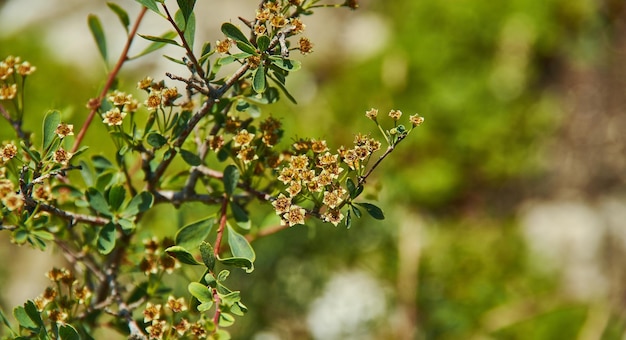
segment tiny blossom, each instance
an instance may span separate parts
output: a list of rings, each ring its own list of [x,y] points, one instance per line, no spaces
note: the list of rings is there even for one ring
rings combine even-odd
[[[157,304],[155,305],[150,302],[148,302],[143,312],[144,318],[144,322],[146,323],[151,322],[151,321],[160,319],[161,304]]]
[[[304,224],[305,220],[304,221],[306,210],[296,205],[292,205],[287,213],[284,214],[283,217],[285,221],[290,227],[297,224]]]
[[[69,287],[73,286],[77,281],[73,273],[69,271],[65,271],[62,276],[60,281]]]
[[[244,146],[248,146],[253,139],[255,135],[250,133],[245,129],[243,129],[237,133],[238,134],[233,137],[234,145],[235,147]]]
[[[378,111],[377,109],[373,108],[369,109],[371,110],[366,111],[365,116],[370,119],[375,121],[377,119]]]
[[[266,34],[267,29],[265,25],[258,25],[254,27],[254,32],[257,37],[258,37]]]
[[[189,321],[183,318],[184,319],[181,319],[179,323],[175,325],[174,326],[175,331],[181,336],[185,334],[190,327]]]
[[[110,126],[118,126],[122,125],[123,121],[123,120],[127,114],[128,113],[118,110],[120,109],[116,107],[106,112],[104,115],[103,123],[104,123]]]
[[[391,110],[388,115],[394,120],[399,120],[402,115],[402,112],[399,110]]]
[[[159,264],[162,270],[163,269],[167,274],[171,274],[173,273],[175,269],[180,268],[181,265],[174,258],[169,256],[170,255],[162,255],[160,259]]]
[[[10,76],[13,72],[14,71],[12,67],[10,67],[4,62],[0,62],[0,80],[6,80],[8,76]]]
[[[334,155],[329,152],[324,153],[326,154],[320,156],[317,160],[318,165],[319,167],[323,167],[332,164],[336,164],[338,159],[338,155]]]
[[[18,210],[23,206],[23,200],[21,194],[17,194],[13,192],[11,192],[3,197],[2,199],[2,203],[4,204],[7,209],[11,211]]]
[[[177,299],[170,295],[168,298],[167,303],[167,307],[176,313],[184,311],[188,310],[186,305],[183,297]]]
[[[301,170],[299,176],[301,180],[305,183],[307,183],[313,181],[315,178],[315,171],[311,170]]]
[[[323,203],[328,206],[332,209],[336,208],[343,200],[343,196],[344,196],[346,192],[344,188],[339,188],[337,189],[332,191],[328,191],[324,192],[324,194]]]
[[[67,313],[57,310],[52,310],[47,312],[48,318],[53,322],[59,324],[64,324],[66,319],[67,319],[68,315]]]
[[[193,324],[192,324],[190,328],[192,334],[198,338],[205,338],[207,337],[207,333],[204,327],[201,323],[197,322]]]
[[[10,85],[4,84],[0,88],[0,100],[9,100],[15,98],[15,97],[17,93],[17,85],[15,84]]]
[[[291,26],[293,26],[293,33],[296,34],[302,33],[305,30],[306,26],[299,18],[295,18],[290,21]]]
[[[292,146],[295,151],[304,152],[305,152],[310,149],[310,142],[306,140],[301,140],[303,139],[296,141]]]
[[[234,117],[228,116],[224,128],[227,132],[235,134],[240,128],[242,124],[241,120],[237,117]]]
[[[146,77],[137,83],[137,88],[141,90],[145,90],[151,87],[153,80],[151,77]]]
[[[132,99],[129,103],[125,105],[123,110],[126,112],[133,113],[137,111],[140,106],[139,102],[135,99]]]
[[[282,193],[272,202],[272,206],[274,206],[277,215],[280,215],[284,213],[288,212],[291,205],[291,198],[286,196]]]
[[[344,216],[341,212],[340,210],[330,210],[323,214],[323,217],[324,221],[329,222],[336,226],[343,220]]]
[[[260,56],[254,56],[254,55],[247,58],[247,62],[250,67],[250,69],[255,69],[259,67],[261,63],[261,59]]]
[[[281,170],[280,176],[279,174],[278,179],[279,180],[284,183],[282,184],[287,184],[294,180],[296,178],[297,174],[292,167],[286,167]]]
[[[232,44],[232,40],[228,38],[224,39],[226,40],[219,41],[219,39],[216,43],[216,49],[218,53],[224,54],[228,53],[230,48]]]
[[[166,322],[162,320],[161,321],[157,320],[152,320],[152,322],[150,326],[146,327],[146,331],[148,332],[149,338],[150,339],[162,339],[163,336],[168,327]]]
[[[270,23],[274,28],[281,28],[288,24],[289,20],[290,19],[285,18],[285,16],[281,14],[276,14],[278,15],[275,15],[271,18]]]
[[[256,155],[256,150],[252,147],[243,147],[243,148],[239,150],[236,157],[241,160],[246,164],[250,163],[250,162],[258,159],[259,158],[257,154]]]
[[[51,280],[53,282],[59,282],[68,271],[67,269],[63,268],[56,268],[56,267],[49,271],[45,274],[47,278]]]
[[[298,155],[300,156],[295,156],[291,158],[290,164],[293,168],[298,170],[302,170],[308,167],[309,161],[308,157],[305,155]]]
[[[335,178],[336,176],[326,170],[322,170],[317,177],[316,182],[322,187],[330,185]]]
[[[264,22],[270,19],[271,15],[271,13],[269,10],[265,9],[261,10],[263,11],[257,11],[255,19],[260,22]]]
[[[142,243],[144,244],[145,249],[145,253],[150,254],[155,254],[157,251],[159,247],[159,243],[157,237],[153,237],[148,239],[144,239]]]
[[[84,286],[80,288],[75,288],[74,293],[75,298],[77,299],[79,304],[84,304],[86,300],[90,298],[92,296],[92,292],[85,286]]]
[[[366,159],[370,154],[369,148],[365,146],[360,146],[355,148],[355,152],[358,158],[362,161]]]
[[[302,189],[300,182],[294,181],[293,181],[287,189],[287,191],[291,197],[293,197],[300,193]]]
[[[33,66],[27,61],[25,61],[16,67],[18,68],[16,69],[17,73],[21,75],[22,76],[26,76],[32,74],[36,69],[37,68]]]
[[[8,67],[12,68],[17,64],[21,62],[21,58],[19,57],[15,57],[11,55],[6,57],[4,62],[8,65]]]
[[[61,123],[56,127],[55,132],[60,139],[64,138],[67,136],[74,135],[73,129],[73,125],[71,124]]]
[[[155,110],[159,108],[162,102],[161,93],[158,91],[153,91],[148,97],[144,103],[144,104],[148,110]]]
[[[307,182],[307,189],[312,192],[322,192],[324,189],[324,185],[323,187],[317,177],[316,177],[311,180]]]
[[[41,186],[37,186],[33,191],[33,198],[43,201],[49,201],[52,197],[51,190],[49,186],[47,185],[43,185]]]
[[[164,104],[169,106],[173,105],[173,101],[180,97],[180,96],[176,87],[171,87],[173,88],[168,88],[162,91],[163,98]]]
[[[63,149],[64,148],[59,148],[54,152],[54,156],[53,157],[55,162],[66,166],[73,155],[69,152]]]
[[[45,307],[49,304],[49,301],[48,301],[41,296],[37,296],[33,301],[37,310],[37,311],[42,312]]]
[[[324,152],[328,150],[327,144],[325,140],[317,140],[313,139],[311,142],[311,148],[314,153],[320,153]]]
[[[41,296],[44,300],[48,302],[52,302],[56,297],[57,296],[57,292],[54,288],[50,287],[47,287]]]
[[[109,95],[108,99],[116,106],[120,106],[128,104],[132,101],[132,96],[131,94],[127,94],[124,92],[119,91],[115,90]]]
[[[224,140],[223,136],[219,135],[217,136],[210,136],[208,137],[209,145],[210,149],[214,151],[218,151],[224,144]]]
[[[347,149],[343,157],[343,161],[352,169],[355,170],[356,165],[359,158],[358,155],[354,149],[349,149],[348,151]]]
[[[413,127],[419,126],[424,123],[424,118],[420,116],[417,114],[409,116],[409,119]]]
[[[324,171],[329,173],[334,179],[338,178],[339,174],[345,170],[336,163],[333,164],[331,164],[324,167]]]
[[[270,12],[277,13],[279,10],[280,12],[281,7],[280,3],[279,3],[275,1],[273,2],[266,2],[263,4],[263,8],[270,11]]]
[[[158,265],[157,260],[152,256],[148,256],[150,257],[144,257],[140,263],[139,266],[140,270],[143,271],[145,275],[156,274],[158,273]]]
[[[2,152],[1,156],[2,162],[6,162],[13,158],[17,155],[17,147],[12,143],[8,143],[2,148]]]
[[[371,153],[372,153],[379,150],[381,146],[381,142],[372,138],[370,138],[367,142],[366,146],[370,152]]]
[[[301,37],[299,41],[299,45],[298,49],[300,50],[301,54],[305,55],[311,53],[313,49],[313,45],[309,39],[304,37]]]

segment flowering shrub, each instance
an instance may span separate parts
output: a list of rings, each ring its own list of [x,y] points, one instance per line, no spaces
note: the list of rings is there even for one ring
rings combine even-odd
[[[54,268],[47,273],[52,285],[39,296],[12,310],[18,326],[0,315],[12,337],[77,339],[89,338],[94,329],[110,326],[134,339],[189,338],[229,339],[227,328],[248,311],[238,292],[226,286],[231,267],[253,272],[256,255],[250,241],[313,219],[349,227],[353,218],[361,218],[363,210],[377,220],[385,217],[378,206],[358,199],[370,174],[423,119],[417,115],[410,116],[407,125],[401,124],[402,112],[392,109],[385,118],[374,108],[365,113],[381,133],[380,140],[369,134],[357,133],[353,145],[331,149],[325,140],[301,137],[286,149],[278,148],[285,134],[280,119],[262,113],[260,105],[272,104],[284,98],[295,101],[286,88],[286,78],[302,66],[289,56],[293,50],[306,55],[314,50],[310,40],[301,36],[306,30],[302,18],[321,7],[358,7],[356,0],[336,5],[322,4],[314,0],[263,0],[252,19],[242,19],[241,27],[226,22],[220,27],[225,37],[213,46],[207,42],[199,49],[194,48],[195,0],[178,0],[176,10],[158,0],[137,0],[143,7],[133,26],[125,10],[113,3],[108,4],[129,33],[126,45],[99,96],[88,102],[89,116],[78,132],[54,110],[43,118],[41,141],[34,141],[21,125],[25,118],[26,80],[37,68],[11,55],[0,62],[0,113],[16,132],[16,140],[4,142],[1,151],[0,196],[2,204],[2,230],[11,233],[12,243],[43,249],[52,244],[68,258],[72,268]],[[169,60],[187,66],[187,75],[166,74],[168,81],[145,77],[136,84],[144,94],[141,99],[113,86],[114,80],[129,55],[128,51],[144,15],[150,11],[166,20],[173,30],[161,36],[138,35],[152,42],[141,56],[168,44],[180,47],[185,56]],[[138,232],[147,230],[141,218],[158,204],[177,206],[192,202],[218,207],[217,212],[179,228],[176,234],[162,239],[151,237],[137,244]],[[116,147],[114,159],[92,154],[81,143],[93,121],[107,129]],[[271,205],[281,224],[260,229],[251,222],[249,205]],[[189,296],[174,296],[161,278],[168,273],[187,280]],[[102,56],[106,59],[106,40],[99,18],[90,15],[88,23]],[[188,279],[191,275],[185,266],[203,268],[198,280]],[[238,66],[232,74],[224,75],[220,67],[231,63]],[[110,323],[106,316],[111,314],[116,322]]]

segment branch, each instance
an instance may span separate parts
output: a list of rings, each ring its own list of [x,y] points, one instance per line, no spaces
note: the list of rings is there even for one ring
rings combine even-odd
[[[111,87],[124,62],[128,60],[128,53],[133,40],[136,34],[140,24],[148,8],[142,6],[142,8],[128,36],[126,43],[114,68],[109,74],[104,87],[96,100],[97,104],[91,105],[91,110],[87,118],[80,131],[77,135],[71,151],[73,154],[78,149],[85,135],[87,130],[100,106],[101,103]]]
[[[29,146],[31,145],[30,140],[27,133],[25,133],[22,129],[22,125],[20,120],[13,120],[2,104],[0,104],[0,114],[10,123],[12,127],[15,131],[19,139],[24,141],[28,147]]]

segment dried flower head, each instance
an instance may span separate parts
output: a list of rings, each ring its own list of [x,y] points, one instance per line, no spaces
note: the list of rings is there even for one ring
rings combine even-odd
[[[233,42],[231,39],[227,38],[221,41],[218,40],[216,43],[216,49],[218,53],[224,54],[228,53],[231,47]]]
[[[9,84],[3,84],[0,88],[0,100],[9,100],[14,99],[17,93],[17,85],[15,84],[7,85]]]
[[[199,322],[195,322],[195,323],[191,325],[190,330],[193,335],[198,338],[207,338],[207,332],[204,326]]]
[[[119,110],[120,109],[116,107],[106,112],[105,111],[103,122],[104,123],[110,126],[118,126],[122,125],[124,117],[128,114],[127,113]]]
[[[258,68],[261,63],[261,58],[262,57],[253,55],[247,58],[247,62],[250,67],[250,69],[254,69]]]
[[[52,281],[53,282],[59,282],[68,271],[67,269],[63,268],[57,268],[55,267],[46,273],[46,277]]]
[[[53,158],[55,162],[63,165],[67,165],[73,154],[65,150],[61,147],[55,151],[54,154]]]
[[[304,37],[301,37],[299,40],[299,45],[298,49],[300,50],[301,54],[305,55],[311,53],[313,50],[313,45],[309,39]]]
[[[295,34],[299,34],[305,31],[306,25],[298,18],[293,18],[295,19],[291,19],[290,24],[293,28],[293,33]]]
[[[164,104],[169,106],[173,105],[174,100],[175,100],[180,97],[180,93],[179,95],[178,90],[176,87],[170,87],[172,88],[167,88],[162,91],[162,93]]]
[[[166,272],[167,274],[171,274],[173,273],[175,269],[180,268],[180,263],[174,258],[168,255],[163,254],[160,258],[159,262],[160,268]]]
[[[71,124],[61,123],[56,127],[55,132],[58,136],[58,137],[62,139],[70,135],[74,135],[73,129],[73,125]]]
[[[223,136],[219,135],[217,136],[210,136],[208,137],[209,145],[210,149],[214,151],[218,151],[224,144],[224,140]]]
[[[2,161],[2,162],[6,162],[13,158],[17,155],[17,147],[12,143],[7,143],[2,149],[0,157],[1,157]]]

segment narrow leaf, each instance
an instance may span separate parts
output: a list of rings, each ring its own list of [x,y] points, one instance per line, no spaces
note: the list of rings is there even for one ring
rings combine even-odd
[[[88,17],[88,24],[91,32],[95,40],[98,47],[100,53],[104,61],[107,62],[107,51],[105,35],[103,30],[102,25],[99,19],[96,15],[90,14]]]
[[[126,31],[127,32],[128,32],[128,28],[130,24],[130,20],[128,15],[126,11],[121,7],[115,3],[111,2],[107,2],[107,6],[117,15],[119,19]]]
[[[244,268],[247,273],[251,273],[254,269],[253,262],[246,258],[232,257],[230,258],[226,258],[224,259],[218,258],[219,262],[225,265],[232,266],[239,268]]]
[[[114,224],[110,222],[100,229],[98,236],[97,243],[97,247],[98,251],[102,254],[108,254],[112,251],[115,246],[116,240],[116,229]]]
[[[240,173],[237,167],[231,164],[226,167],[224,171],[223,178],[224,188],[227,195],[231,196],[233,193],[237,185],[239,179]]]
[[[196,2],[196,0],[177,0],[178,5],[185,19],[186,22],[190,16],[193,12],[194,7]]]
[[[87,200],[92,208],[103,215],[110,216],[112,215],[107,202],[102,194],[95,188],[89,188],[86,193]]]
[[[138,2],[149,9],[156,13],[157,13],[161,16],[163,16],[163,15],[159,10],[158,6],[157,5],[157,1],[155,0],[135,0]]]
[[[301,62],[297,61],[298,60],[285,59],[278,57],[273,57],[273,55],[270,59],[273,65],[274,65],[284,70],[289,71],[296,71],[300,69],[301,67]]]
[[[177,259],[178,260],[182,263],[184,264],[195,265],[200,265],[203,263],[198,262],[189,251],[188,252],[185,248],[178,246],[171,246],[164,251],[170,256]]]
[[[237,42],[236,44],[239,49],[244,52],[249,53],[253,55],[257,54],[256,48],[250,44],[242,42]]]
[[[174,45],[176,46],[180,46],[180,44],[174,40],[169,38],[155,36],[138,34],[141,37],[147,40],[161,43]]]
[[[45,115],[44,119],[42,131],[43,131],[43,150],[47,150],[50,145],[54,139],[55,135],[55,131],[57,127],[61,122],[60,113],[57,111],[50,111]]]
[[[246,36],[234,25],[230,23],[224,23],[221,27],[221,31],[228,37],[238,42],[242,42],[251,45]]]
[[[257,93],[262,93],[264,92],[266,88],[265,69],[263,65],[259,65],[253,77],[253,90]]]
[[[157,42],[155,41],[138,54],[128,59],[135,59],[144,55],[148,54],[161,48],[168,44],[167,43],[161,42]],[[172,31],[169,31],[158,37],[169,41],[177,36],[176,32]]]
[[[240,257],[248,259],[253,263],[255,259],[255,253],[253,249],[247,240],[244,236],[238,233],[228,224],[228,239],[230,248],[232,253],[234,257]]]
[[[375,205],[368,203],[355,203],[365,208],[369,215],[376,219],[381,220],[385,219],[383,212],[380,208]]]
[[[213,300],[213,296],[211,292],[208,287],[200,283],[196,282],[193,282],[189,283],[188,288],[189,293],[201,302],[205,303],[206,302],[212,302]]]
[[[176,233],[175,240],[175,244],[182,247],[186,249],[195,249],[207,238],[211,231],[214,224],[215,224],[215,220],[212,216],[207,218],[200,220],[184,226]]]

